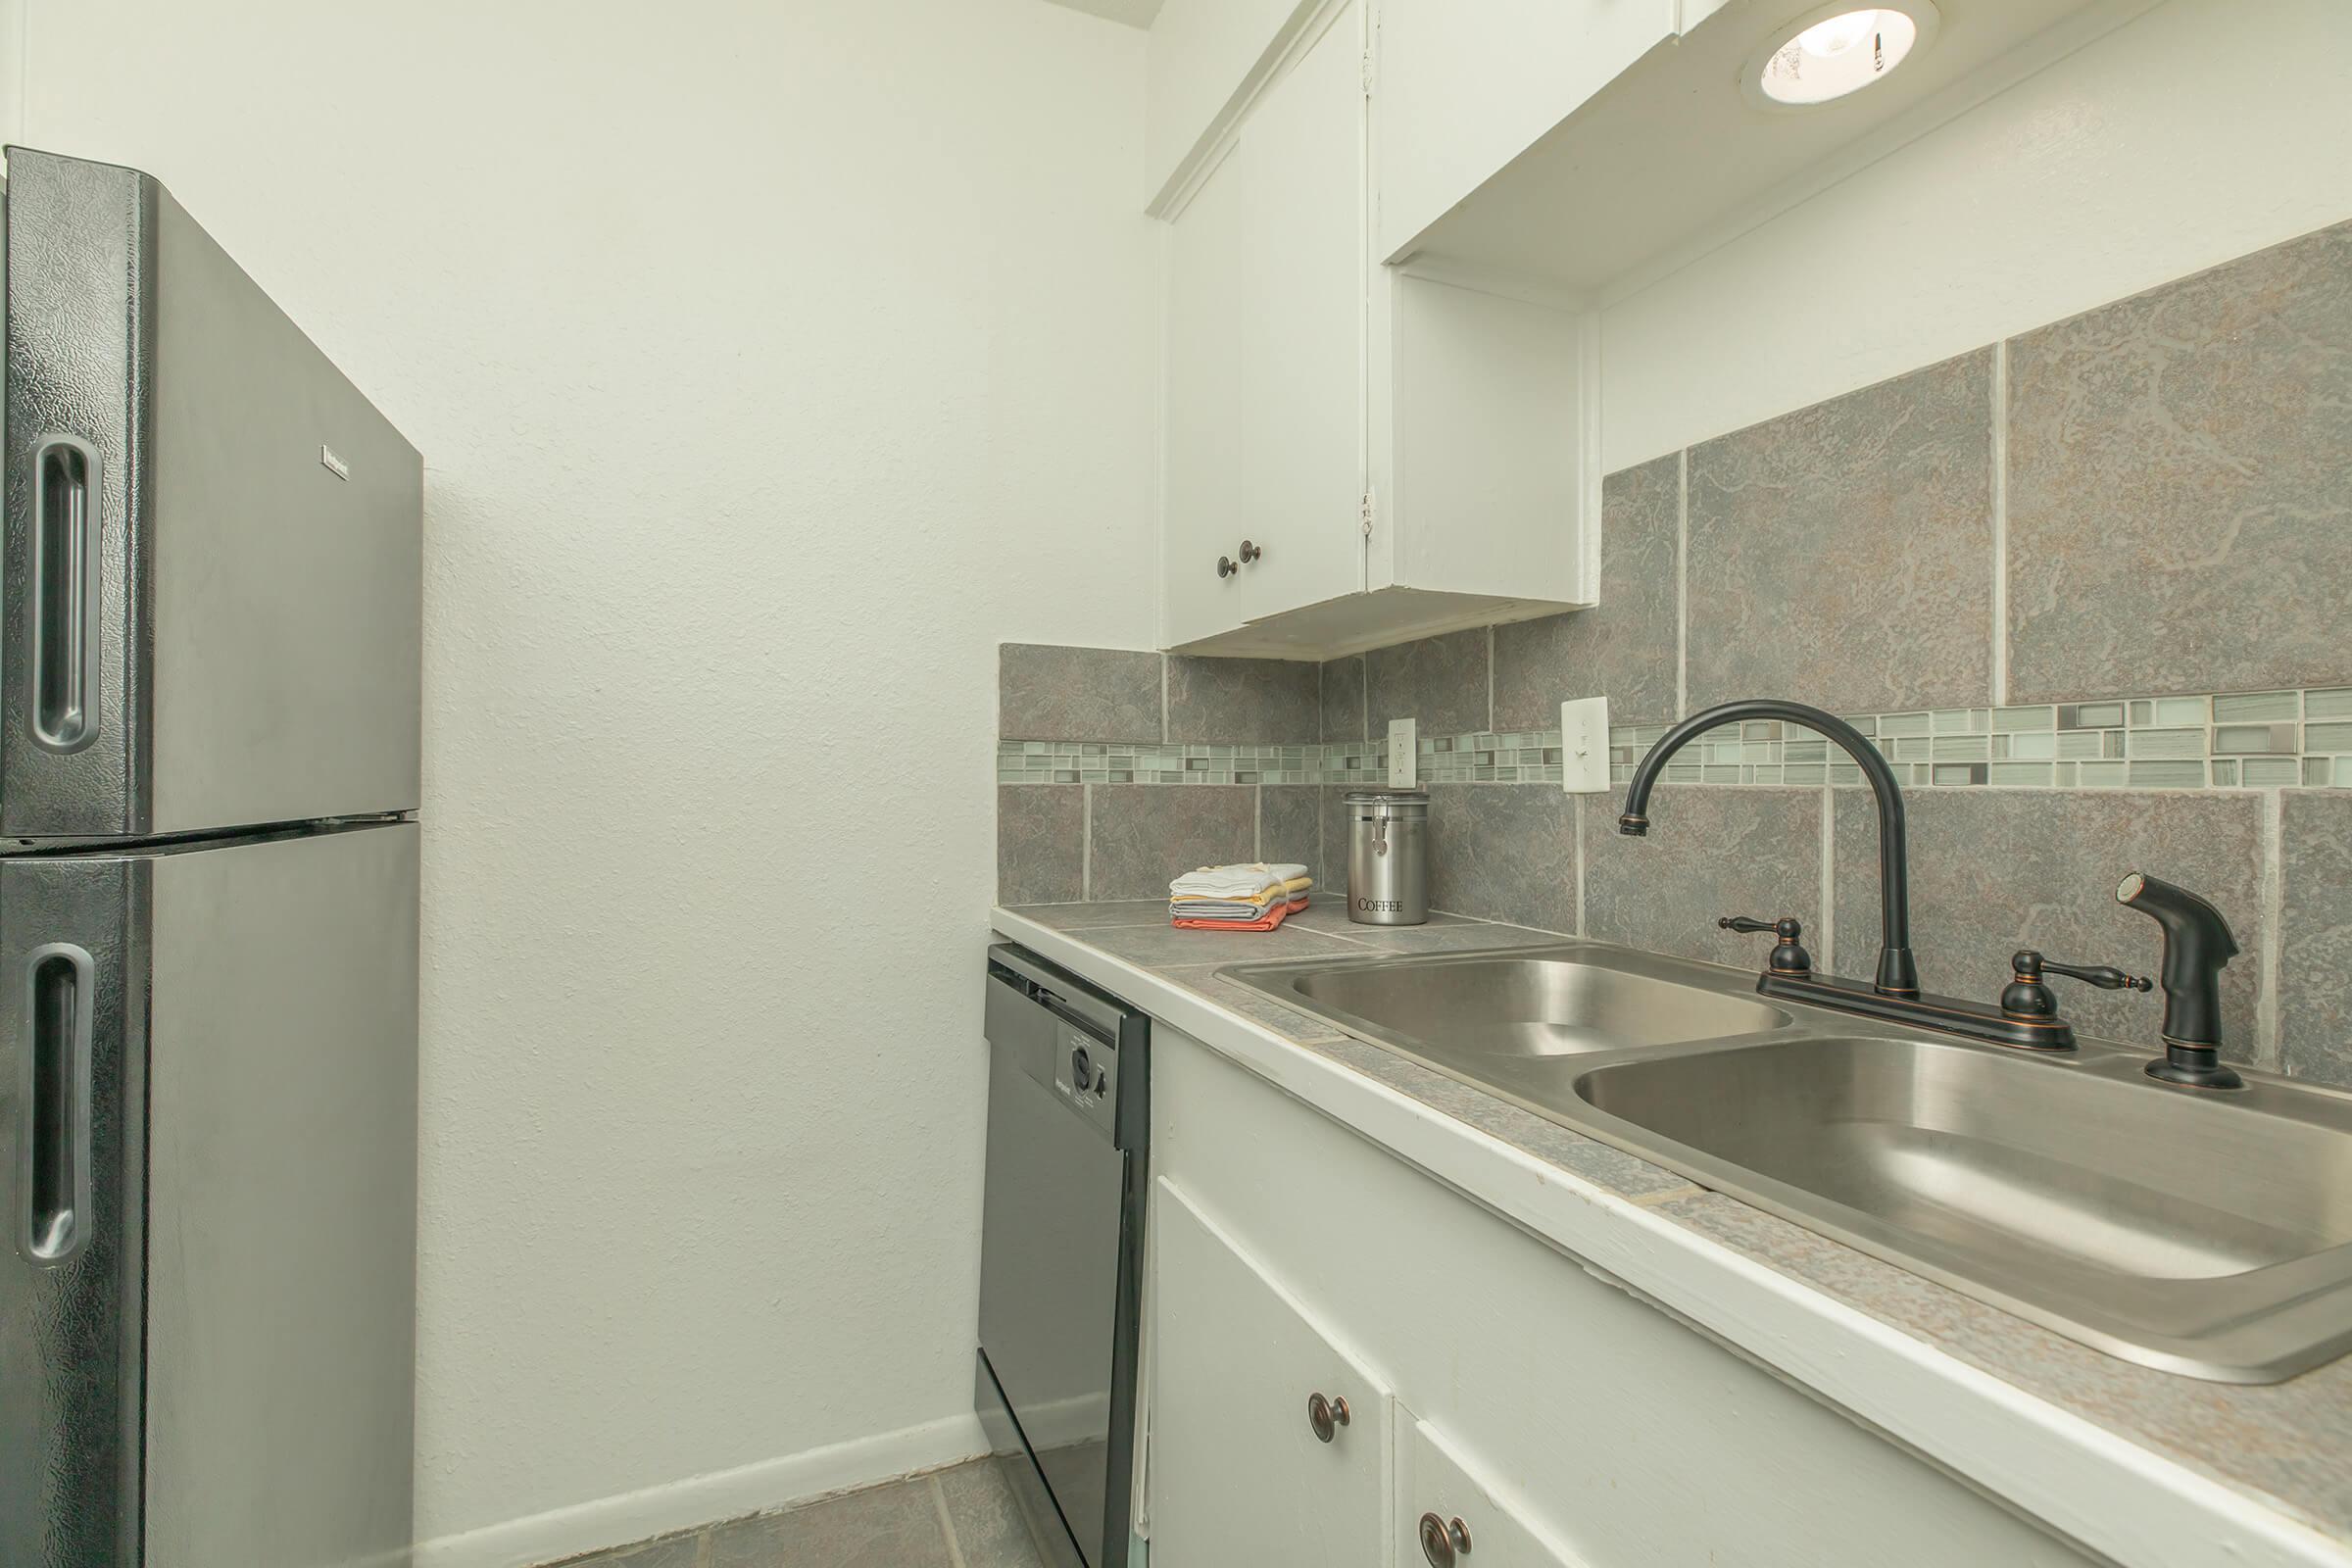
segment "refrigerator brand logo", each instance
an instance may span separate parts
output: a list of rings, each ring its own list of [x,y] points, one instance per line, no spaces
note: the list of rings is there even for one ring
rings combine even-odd
[[[348,481],[350,477],[350,469],[348,464],[329,447],[322,445],[319,450],[319,463],[340,479]]]

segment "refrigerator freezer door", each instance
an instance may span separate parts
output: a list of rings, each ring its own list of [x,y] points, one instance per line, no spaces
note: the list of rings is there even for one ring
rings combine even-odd
[[[400,823],[151,851],[0,859],[0,991],[9,999],[10,1084],[25,1081],[26,1055],[60,1033],[36,1000],[72,971],[55,963],[63,948],[87,950],[93,974],[95,1228],[75,1259],[50,1264],[21,1240],[0,1266],[0,1560],[13,1568],[215,1568],[229,1563],[314,1568],[405,1563],[411,1539],[415,1334],[417,828]],[[61,1180],[10,1183],[14,1231],[37,1238]],[[0,1143],[16,1172],[51,1122],[11,1103]]]
[[[23,838],[142,837],[414,809],[418,794],[421,462],[415,450],[155,180],[134,171],[11,147],[6,201],[6,540],[0,586],[0,835]]]

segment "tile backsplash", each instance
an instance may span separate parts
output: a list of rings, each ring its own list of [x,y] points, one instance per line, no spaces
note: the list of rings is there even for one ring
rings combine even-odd
[[[1836,710],[1873,739],[1908,791],[1916,952],[1929,988],[1990,999],[2016,948],[2151,973],[2161,951],[2155,925],[2112,902],[2116,881],[2140,868],[2202,892],[2225,912],[2243,950],[2224,976],[2228,1055],[2256,1066],[2352,1087],[2352,223],[2341,224],[2130,299],[1607,476],[1603,488],[1600,605],[1592,611],[1447,634],[1317,664],[1008,646],[1002,657],[999,895],[1008,903],[1158,896],[1176,870],[1232,853],[1341,868],[1344,786],[1385,777],[1387,721],[1415,717],[1431,808],[1434,906],[1753,968],[1763,948],[1714,927],[1718,914],[1798,915],[1824,967],[1868,976],[1878,948],[1876,822],[1854,767],[1820,736],[1775,722],[1718,729],[1677,755],[1643,841],[1615,834],[1615,797],[1561,794],[1559,702],[1607,695],[1615,781],[1682,715],[1740,696],[1785,696]],[[2068,987],[2066,1005],[2090,1033],[2152,1044],[2162,1000]]]

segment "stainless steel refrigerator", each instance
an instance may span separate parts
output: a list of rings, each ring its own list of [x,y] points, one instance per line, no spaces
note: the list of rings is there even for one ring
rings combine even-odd
[[[5,195],[5,529],[0,565],[0,1176],[10,1240],[0,1250],[0,1563],[9,1568],[374,1568],[410,1560],[414,1410],[421,459],[155,179],[130,170],[11,147]]]

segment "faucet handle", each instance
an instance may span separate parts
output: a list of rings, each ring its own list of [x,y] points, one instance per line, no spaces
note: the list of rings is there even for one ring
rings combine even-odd
[[[2132,990],[2145,993],[2153,988],[2153,981],[2111,966],[2081,966],[2050,960],[2034,950],[2021,950],[2012,956],[2013,980],[2001,993],[2000,1005],[2004,1014],[2015,1019],[2053,1019],[2058,1012],[2055,996],[2043,981],[2045,973],[2078,979],[2104,990]]]
[[[2029,959],[2042,971],[2077,979],[2104,990],[2131,990],[2144,993],[2152,990],[2154,983],[2151,978],[2132,975],[2112,966],[2079,966],[2048,959],[2039,954],[2026,951],[2012,956],[2022,974]]]
[[[1810,974],[1812,967],[1810,956],[1800,944],[1803,926],[1796,918],[1784,916],[1771,921],[1742,916],[1723,916],[1715,922],[1722,929],[1746,934],[1769,932],[1776,935],[1778,942],[1768,959],[1769,972],[1790,975]]]

